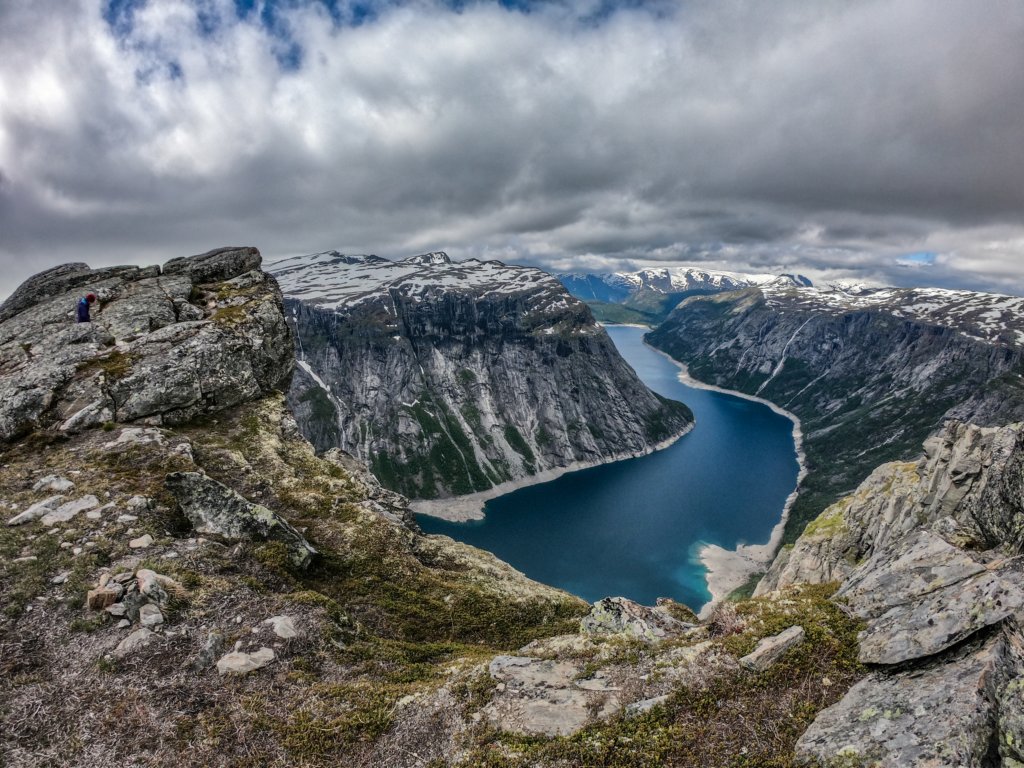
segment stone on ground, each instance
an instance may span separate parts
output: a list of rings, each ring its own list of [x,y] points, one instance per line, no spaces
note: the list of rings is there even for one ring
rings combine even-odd
[[[115,657],[122,658],[132,654],[136,651],[149,645],[152,641],[155,635],[149,628],[140,628],[130,634],[121,641],[115,649],[113,653]]]
[[[243,675],[267,666],[276,658],[275,652],[269,648],[264,647],[253,653],[233,652],[224,655],[217,663],[218,673],[222,675],[230,674]]]
[[[262,622],[267,625],[271,625],[273,631],[276,636],[282,639],[293,639],[299,636],[299,633],[295,626],[293,618],[286,615],[282,615],[272,617]]]
[[[802,642],[805,637],[805,630],[800,626],[792,626],[774,636],[766,637],[760,640],[753,651],[739,660],[740,664],[747,669],[758,672],[763,672],[773,665],[789,650]]]
[[[57,523],[68,522],[80,513],[84,511],[92,509],[99,506],[99,499],[93,495],[87,495],[78,499],[64,503],[52,511],[45,514],[40,521],[44,526],[51,526]]]
[[[64,493],[74,489],[75,485],[72,481],[61,476],[53,475],[47,475],[36,482],[33,486],[32,490],[38,492],[43,490],[58,493]]]
[[[27,509],[7,521],[7,525],[12,526],[24,524],[37,519],[59,506],[64,497],[61,495],[55,495],[32,505]]]

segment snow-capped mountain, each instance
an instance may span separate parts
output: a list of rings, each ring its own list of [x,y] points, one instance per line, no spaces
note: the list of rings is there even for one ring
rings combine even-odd
[[[569,295],[555,277],[536,269],[473,260],[454,263],[441,251],[397,261],[329,252],[282,260],[269,267],[283,289],[289,321],[295,329],[298,365],[288,398],[303,432],[321,450],[339,447],[366,461],[384,484],[413,498],[424,499],[483,491],[506,482],[579,463],[591,464],[650,451],[655,444],[689,429],[692,418],[685,406],[659,398],[642,384],[585,305]]]
[[[761,287],[770,305],[793,310],[834,314],[862,310],[874,310],[932,325],[948,328],[964,335],[990,342],[1024,346],[1024,298],[980,292],[935,288],[897,288],[835,283],[823,289],[813,288],[793,290],[791,286],[771,284]]]
[[[332,251],[284,259],[269,266],[287,296],[332,311],[346,311],[366,302],[382,302],[393,310],[395,302],[388,296],[420,302],[445,293],[471,294],[482,297],[494,294],[509,295],[530,294],[533,306],[566,307],[569,299],[556,279],[541,270],[506,265],[498,261],[473,260],[454,262],[443,252],[425,254],[394,261],[373,255],[349,255]]]
[[[879,463],[915,458],[923,441],[951,417],[989,427],[1024,420],[1024,298],[959,290],[842,285],[820,288],[768,283],[753,290],[687,298],[648,338],[650,343],[688,365],[690,372],[704,381],[762,396],[793,412],[801,419],[810,471],[789,519],[792,533],[822,510],[825,506],[853,488]]]
[[[633,319],[649,322],[656,322],[664,318],[679,301],[691,295],[704,295],[769,285],[792,287],[804,287],[812,284],[808,278],[798,275],[748,274],[735,272],[706,270],[694,267],[648,268],[635,272],[595,273],[562,273],[557,277],[573,296],[591,303],[600,318],[612,320]],[[634,317],[622,310],[603,308],[602,304],[622,304]]]

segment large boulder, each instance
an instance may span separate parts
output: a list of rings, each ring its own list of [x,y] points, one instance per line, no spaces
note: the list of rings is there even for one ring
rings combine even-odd
[[[622,597],[612,597],[603,599],[593,604],[590,614],[581,620],[581,632],[592,635],[610,635],[623,633],[645,641],[652,642],[679,635],[695,626],[677,619],[670,615],[666,609],[659,607],[651,608]]]
[[[198,533],[215,536],[230,541],[279,541],[287,547],[291,563],[298,568],[307,568],[318,553],[297,530],[279,515],[266,507],[249,502],[233,490],[202,473],[194,472],[180,472],[167,475],[166,486]]]
[[[997,633],[982,643],[968,644],[951,658],[938,660],[928,665],[897,673],[875,672],[852,687],[841,701],[821,712],[796,745],[797,763],[809,765],[927,766],[931,768],[957,768],[988,765],[997,729],[997,695],[1003,684],[1019,670],[1020,660],[1012,644],[1003,633]]]
[[[110,422],[141,422],[147,424],[174,424],[251,400],[288,385],[294,364],[292,338],[283,314],[282,299],[275,280],[259,269],[260,255],[255,248],[221,250],[169,262],[165,267],[120,267],[92,270],[81,264],[63,265],[30,278],[0,307],[0,442],[14,439],[38,427],[71,433]],[[75,303],[87,291],[100,297],[92,312],[92,323],[74,322]]]
[[[1024,606],[1024,578],[1018,558],[1000,559],[995,553],[979,554],[987,562],[979,562],[971,554],[952,545],[935,531],[922,529],[880,552],[859,568],[837,593],[837,597],[851,614],[869,623],[860,636],[860,660],[865,663],[896,664],[939,653],[986,627],[1000,622]]]

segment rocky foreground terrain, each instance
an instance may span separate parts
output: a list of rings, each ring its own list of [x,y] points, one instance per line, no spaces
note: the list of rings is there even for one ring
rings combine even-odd
[[[285,406],[292,346],[279,291],[252,249],[226,249],[151,269],[92,270],[77,264],[38,275],[0,307],[4,433],[0,441],[0,750],[4,766],[736,766],[1018,766],[1024,756],[1024,672],[1018,614],[1024,601],[1020,553],[1024,540],[1024,427],[983,428],[956,422],[927,444],[919,461],[883,466],[849,497],[827,510],[779,560],[756,598],[722,605],[705,623],[671,600],[649,608],[614,597],[591,605],[527,579],[497,559],[444,537],[422,535],[411,521],[405,498],[382,488],[357,460],[335,449],[316,456]],[[103,293],[94,324],[79,328],[65,316],[88,288]]]
[[[685,300],[647,340],[685,364],[696,379],[767,398],[801,418],[808,471],[787,524],[785,540],[791,544],[804,526],[827,506],[851,491],[880,463],[917,457],[921,443],[950,418],[996,427],[1024,419],[1024,298],[935,289],[876,289],[852,286],[819,289],[776,284]]]
[[[643,454],[692,427],[692,415],[684,405],[658,397],[636,377],[584,304],[570,297],[555,279],[539,270],[474,260],[454,263],[443,253],[426,254],[399,261],[331,252],[289,259],[272,266],[284,292],[287,312],[298,343],[298,368],[289,393],[289,403],[303,432],[320,451],[336,446],[367,462],[384,485],[419,500],[477,492],[554,470]]]

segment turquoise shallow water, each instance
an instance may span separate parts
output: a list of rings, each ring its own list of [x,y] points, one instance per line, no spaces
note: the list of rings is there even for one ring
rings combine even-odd
[[[697,610],[710,598],[705,585],[705,570],[697,558],[702,545],[709,543],[731,548],[740,543],[765,543],[797,481],[798,465],[792,434],[792,422],[764,405],[731,395],[690,387],[677,381],[678,367],[642,342],[644,329],[610,325],[607,330],[621,353],[651,390],[688,404],[696,416],[696,427],[668,449],[646,456],[570,473],[550,482],[524,488],[487,502],[484,520],[455,524],[422,515],[417,520],[426,533],[441,533],[490,551],[538,581],[553,585],[592,601],[618,594],[649,605],[661,596],[672,597]]]

